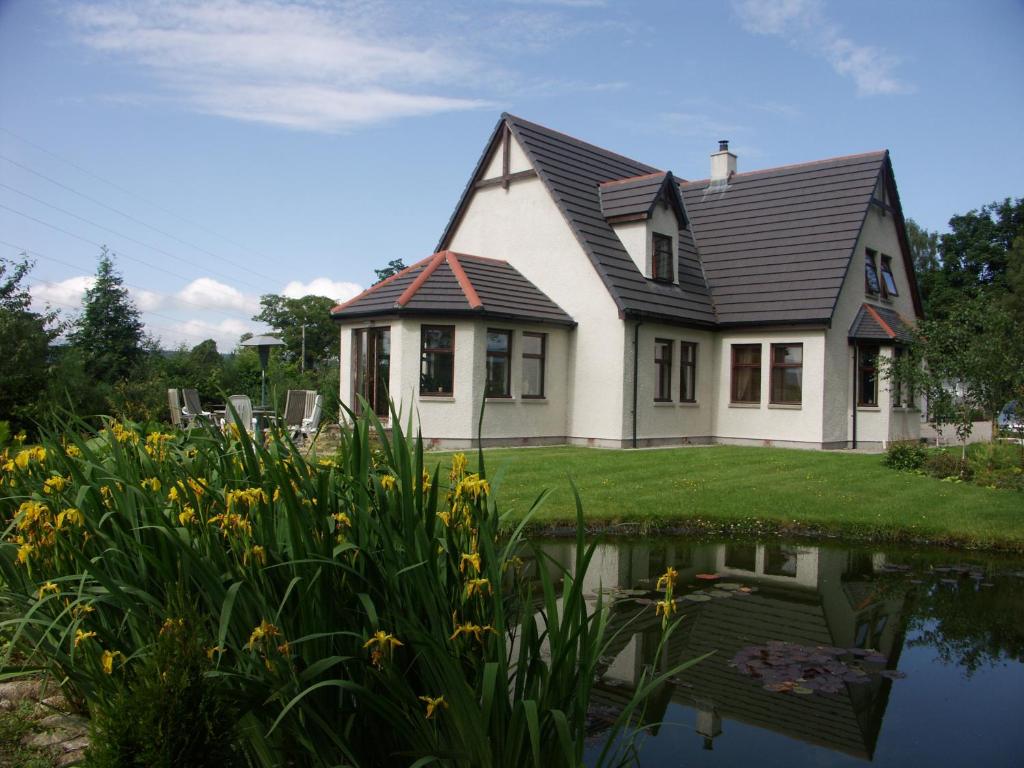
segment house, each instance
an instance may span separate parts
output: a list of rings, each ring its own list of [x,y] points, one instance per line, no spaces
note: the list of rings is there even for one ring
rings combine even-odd
[[[917,438],[920,421],[910,393],[900,392],[880,375],[880,359],[899,354],[921,309],[889,153],[880,151],[740,174],[726,141],[711,156],[710,178],[693,182],[505,113],[494,130],[433,254],[331,311],[340,326],[341,400],[358,411],[364,403],[386,417],[389,394],[433,446],[573,443],[611,448],[717,442],[814,448],[883,447],[892,440]]]

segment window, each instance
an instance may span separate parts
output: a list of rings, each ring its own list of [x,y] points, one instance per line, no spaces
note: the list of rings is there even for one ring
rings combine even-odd
[[[655,344],[656,387],[654,401],[659,402],[671,402],[672,356],[672,349],[674,342],[670,340],[656,339]]]
[[[672,237],[654,232],[653,236],[652,263],[652,278],[659,281],[674,282],[672,250]]]
[[[511,396],[511,348],[512,332],[508,330],[487,329],[486,368],[485,397],[507,398]]]
[[[891,261],[891,257],[882,254],[881,261],[882,283],[882,296],[897,296],[898,293],[892,270]]]
[[[878,385],[877,368],[878,346],[873,346],[857,347],[858,369],[858,377],[857,381],[858,393],[858,406],[878,406],[878,400],[877,383]]]
[[[733,344],[732,349],[732,366],[731,399],[732,403],[760,403],[761,397],[761,344]]]
[[[423,325],[421,329],[421,358],[420,391],[421,396],[453,396],[454,343],[455,326],[445,326]]]
[[[802,400],[802,344],[772,344],[771,349],[772,357],[770,402],[778,404],[799,404]]]
[[[868,294],[880,294],[880,286],[879,277],[876,266],[876,252],[867,248],[865,256],[865,289]]]
[[[695,392],[695,379],[697,343],[683,341],[681,345],[680,366],[680,402],[687,402],[691,403],[696,401]]]
[[[545,368],[546,346],[546,334],[523,332],[522,337],[522,398],[543,398],[545,394]]]

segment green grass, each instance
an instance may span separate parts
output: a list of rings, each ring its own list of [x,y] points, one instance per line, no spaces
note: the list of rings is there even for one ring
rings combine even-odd
[[[646,527],[677,527],[717,533],[747,533],[840,534],[882,541],[929,541],[947,545],[1024,550],[1024,495],[1016,491],[992,489],[884,468],[881,455],[722,446],[631,451],[615,451],[564,446],[550,448],[490,449],[484,455],[502,509],[524,514],[542,489],[551,491],[535,520],[540,524],[555,525],[573,520],[574,511],[570,477],[580,490],[588,523],[600,528],[629,522]],[[426,464],[447,463],[449,454],[429,454]],[[468,452],[472,466],[476,453]]]

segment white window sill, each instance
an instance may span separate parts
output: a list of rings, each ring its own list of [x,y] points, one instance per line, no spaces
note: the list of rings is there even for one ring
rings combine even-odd
[[[448,403],[456,401],[454,396],[426,395],[421,394],[418,399],[422,403],[437,402]]]
[[[694,401],[685,401],[678,403],[678,407],[693,408],[699,408],[701,403]]]
[[[545,397],[521,397],[520,403],[525,405],[530,404],[546,404],[550,401]]]
[[[485,402],[488,404],[512,403],[516,403],[516,397],[503,397],[499,396],[497,397],[485,397]]]
[[[752,409],[760,409],[762,404],[758,403],[738,403],[730,402],[728,405],[729,408]]]
[[[653,405],[656,407],[673,407],[677,404],[672,401],[653,401]]]
[[[791,410],[802,410],[802,403],[769,403],[767,407],[770,409]]]
[[[857,410],[864,412],[880,412],[881,408],[878,406],[866,406],[858,405]]]

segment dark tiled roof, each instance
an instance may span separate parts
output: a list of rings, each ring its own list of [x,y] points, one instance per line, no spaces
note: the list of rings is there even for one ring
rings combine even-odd
[[[826,321],[830,319],[879,176],[888,161],[883,151],[735,175],[726,182],[699,181],[683,184],[683,193],[706,276],[720,324]]]
[[[680,231],[678,260],[679,286],[645,279],[616,236],[608,219],[641,218],[657,198],[661,185],[671,174],[506,113],[499,122],[440,241],[439,248],[447,247],[490,155],[506,127],[518,141],[623,314],[697,325],[728,325],[829,322],[879,176],[883,174],[889,190],[917,313],[920,307],[888,152],[881,151],[734,175],[726,182],[678,180],[689,228]]]
[[[645,219],[650,217],[656,204],[665,194],[675,210],[681,222],[687,222],[684,208],[678,186],[671,172],[658,172],[600,184],[599,191],[602,212],[606,219],[613,221],[619,220]]]
[[[900,315],[889,308],[863,304],[859,310],[849,330],[849,339],[908,342],[913,341],[913,336],[910,326]]]
[[[573,319],[513,267],[506,262],[447,251],[442,251],[411,266],[344,303],[333,308],[330,315],[337,319],[382,315],[404,314],[469,315],[512,319],[533,322],[574,325]]]
[[[621,311],[626,314],[635,314],[700,325],[714,325],[715,316],[694,243],[688,230],[680,231],[678,259],[679,285],[658,282],[645,278],[622,245],[602,211],[599,184],[661,172],[657,169],[517,117],[505,114],[496,128],[488,147],[494,146],[503,126],[507,124],[545,185]],[[457,226],[459,211],[467,204],[486,160],[486,153],[481,159],[440,242],[439,248],[446,247]]]

